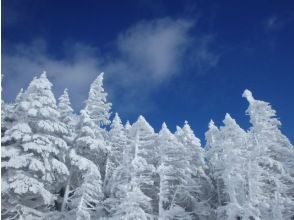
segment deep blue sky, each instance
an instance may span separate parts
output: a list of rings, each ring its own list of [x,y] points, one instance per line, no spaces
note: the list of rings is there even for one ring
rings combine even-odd
[[[2,72],[5,76],[3,82],[3,96],[6,101],[12,101],[21,87],[26,88],[33,76],[37,75],[43,70],[47,70],[49,79],[54,82],[54,90],[57,98],[65,87],[69,88],[74,108],[78,111],[83,105],[91,82],[99,72],[105,71],[105,87],[113,104],[113,112],[118,111],[125,122],[128,118],[132,123],[141,113],[157,131],[164,120],[173,131],[176,125],[181,125],[187,119],[195,132],[203,141],[208,122],[212,118],[220,126],[226,112],[230,113],[245,130],[249,127],[248,117],[244,115],[248,104],[241,96],[245,88],[250,89],[256,98],[270,102],[283,123],[282,130],[294,142],[294,118],[294,4],[292,0],[278,1],[253,0],[243,1],[239,0],[159,1],[147,0],[105,1],[89,0],[85,1],[23,0],[2,0]]]

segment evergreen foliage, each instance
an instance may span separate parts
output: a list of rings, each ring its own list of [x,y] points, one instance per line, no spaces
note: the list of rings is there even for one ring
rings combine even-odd
[[[246,112],[250,119],[251,126],[248,131],[243,130],[230,115],[226,113],[222,126],[217,127],[211,119],[205,136],[206,142],[204,148],[187,121],[173,133],[163,124],[161,129],[157,134],[142,115],[132,125],[127,121],[124,125],[118,114],[114,115],[110,125],[111,105],[107,100],[107,95],[103,87],[103,73],[99,74],[91,85],[88,98],[79,114],[74,113],[66,88],[57,105],[52,89],[52,84],[44,73],[32,80],[27,89],[21,90],[13,103],[5,103],[2,99],[1,118],[1,155],[2,183],[1,194],[2,208],[1,213],[3,219],[76,219],[83,220],[98,219],[129,220],[282,220],[294,220],[294,147],[280,129],[281,123],[277,118],[276,113],[268,102],[256,100],[248,89],[243,94],[249,104]]]

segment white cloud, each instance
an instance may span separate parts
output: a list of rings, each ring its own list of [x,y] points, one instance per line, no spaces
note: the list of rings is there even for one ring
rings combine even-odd
[[[147,22],[142,22],[132,27],[124,33],[120,34],[118,41],[118,47],[121,53],[128,63],[129,62],[135,68],[137,68],[146,73],[154,80],[159,81],[163,80],[179,70],[178,64],[182,61],[184,55],[191,42],[189,32],[193,24],[192,22],[185,20],[173,20],[167,18],[163,19],[155,20]]]
[[[266,18],[262,23],[266,31],[275,31],[280,30],[290,23],[293,22],[294,18],[293,13],[289,14],[287,14],[276,16],[278,15],[273,15]]]
[[[27,86],[30,80],[44,70],[46,70],[50,79],[53,80],[55,92],[59,95],[66,86],[69,89],[74,106],[80,108],[87,95],[90,83],[100,71],[105,71],[106,88],[110,94],[110,98],[114,103],[116,110],[128,112],[136,110],[138,114],[149,110],[153,107],[149,98],[151,93],[161,85],[169,81],[173,76],[182,72],[184,64],[196,67],[196,71],[198,74],[206,71],[217,64],[218,58],[210,49],[212,40],[210,37],[197,35],[191,33],[195,25],[191,20],[164,18],[150,21],[143,21],[136,24],[120,34],[115,42],[115,51],[111,51],[101,56],[96,52],[100,49],[81,44],[63,44],[64,56],[60,59],[52,56],[48,53],[47,44],[44,40],[37,40],[28,45],[21,44],[14,46],[5,45],[10,51],[5,50],[3,56],[2,71],[5,76],[3,84],[5,97],[14,98],[18,90],[22,87]]]

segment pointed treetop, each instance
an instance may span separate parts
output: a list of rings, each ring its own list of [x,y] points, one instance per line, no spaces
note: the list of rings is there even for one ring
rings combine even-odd
[[[118,113],[116,112],[114,117],[113,120],[117,120],[121,121],[121,120]]]
[[[16,97],[15,102],[17,102],[21,101],[22,96],[24,92],[23,88],[22,87]]]
[[[129,130],[131,127],[130,123],[131,122],[127,121],[124,127],[125,127],[126,130]]]
[[[177,131],[175,133],[176,137],[185,145],[189,145],[189,147],[196,146],[198,146],[197,147],[201,145],[200,139],[199,139],[195,136],[194,131],[193,131],[188,123],[188,121],[185,121],[182,129],[177,127]]]
[[[180,126],[176,126],[176,133],[178,133],[182,132],[182,128]]]
[[[242,97],[246,98],[250,104],[251,103],[256,100],[254,98],[251,91],[247,89],[245,89],[242,95]]]
[[[72,109],[70,100],[67,88],[65,88],[63,94],[57,99],[59,100],[58,107],[62,115],[63,114],[69,114],[73,113],[73,109]]]
[[[31,81],[27,90],[42,89],[51,89],[52,85],[52,84],[48,79],[46,75],[46,72],[44,72],[40,75],[39,79],[38,77],[34,77],[32,81]]]
[[[68,90],[69,89],[65,88],[62,95],[58,98],[60,101],[63,100],[67,100],[69,103],[69,97]]]
[[[122,122],[120,118],[118,113],[115,113],[115,115],[113,119],[111,124],[111,128],[118,127],[118,126],[123,127]]]
[[[183,128],[183,130],[190,132],[191,130],[193,132],[187,120],[185,120]]]
[[[136,120],[138,121],[142,121],[147,122],[145,118],[143,117],[145,116],[139,115],[138,119]]]
[[[224,121],[235,121],[228,112],[227,114],[226,112]]]
[[[163,122],[162,127],[162,129],[167,129],[167,126],[165,122]]]
[[[162,125],[161,129],[159,133],[159,136],[164,137],[162,138],[167,137],[175,137],[173,135],[168,128],[165,122],[162,124]]]
[[[150,134],[153,134],[154,133],[154,129],[151,126],[145,119],[142,115],[140,115],[135,123],[133,123],[131,127],[132,129],[131,133],[135,134],[136,132],[140,130],[141,132],[145,132],[146,134],[146,132]]]
[[[40,78],[47,78],[47,72],[45,71],[44,70],[40,76]]]
[[[165,122],[163,122],[161,129],[159,133],[170,133],[170,132]]]
[[[214,121],[211,119],[208,126],[209,129],[216,128]]]
[[[104,72],[102,72],[97,76],[103,79],[104,77]]]
[[[93,82],[92,85],[95,84],[103,85],[104,76],[104,72],[101,72],[96,78]]]
[[[93,82],[90,87],[89,95],[87,100],[86,103],[85,110],[88,111],[90,118],[100,126],[104,126],[109,124],[110,122],[109,118],[111,114],[111,108],[112,104],[107,102],[107,94],[104,90],[103,85],[103,73],[102,73],[97,76],[97,77]]]
[[[237,124],[235,120],[236,119],[233,119],[229,113],[226,113],[225,117],[223,121],[224,125],[232,125],[232,124],[236,125]]]

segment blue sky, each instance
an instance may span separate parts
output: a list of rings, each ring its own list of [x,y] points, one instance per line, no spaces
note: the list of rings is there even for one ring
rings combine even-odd
[[[12,101],[21,87],[26,88],[32,77],[46,70],[49,78],[54,84],[54,91],[57,97],[61,94],[64,88],[68,87],[74,109],[78,112],[86,99],[90,84],[101,71],[105,72],[105,87],[109,94],[109,99],[113,104],[113,112],[118,111],[125,122],[128,118],[132,123],[141,113],[157,131],[164,120],[172,131],[187,119],[197,135],[203,141],[208,122],[211,118],[220,126],[226,112],[230,113],[245,130],[249,127],[248,117],[244,114],[248,104],[241,96],[244,89],[250,89],[256,98],[269,101],[276,110],[283,125],[282,130],[293,142],[294,118],[294,2],[290,0],[279,1],[201,0],[156,1],[152,0],[101,1],[91,0],[60,1],[48,0],[37,1],[31,0],[3,0],[2,5],[2,52],[3,96],[5,101]]]

